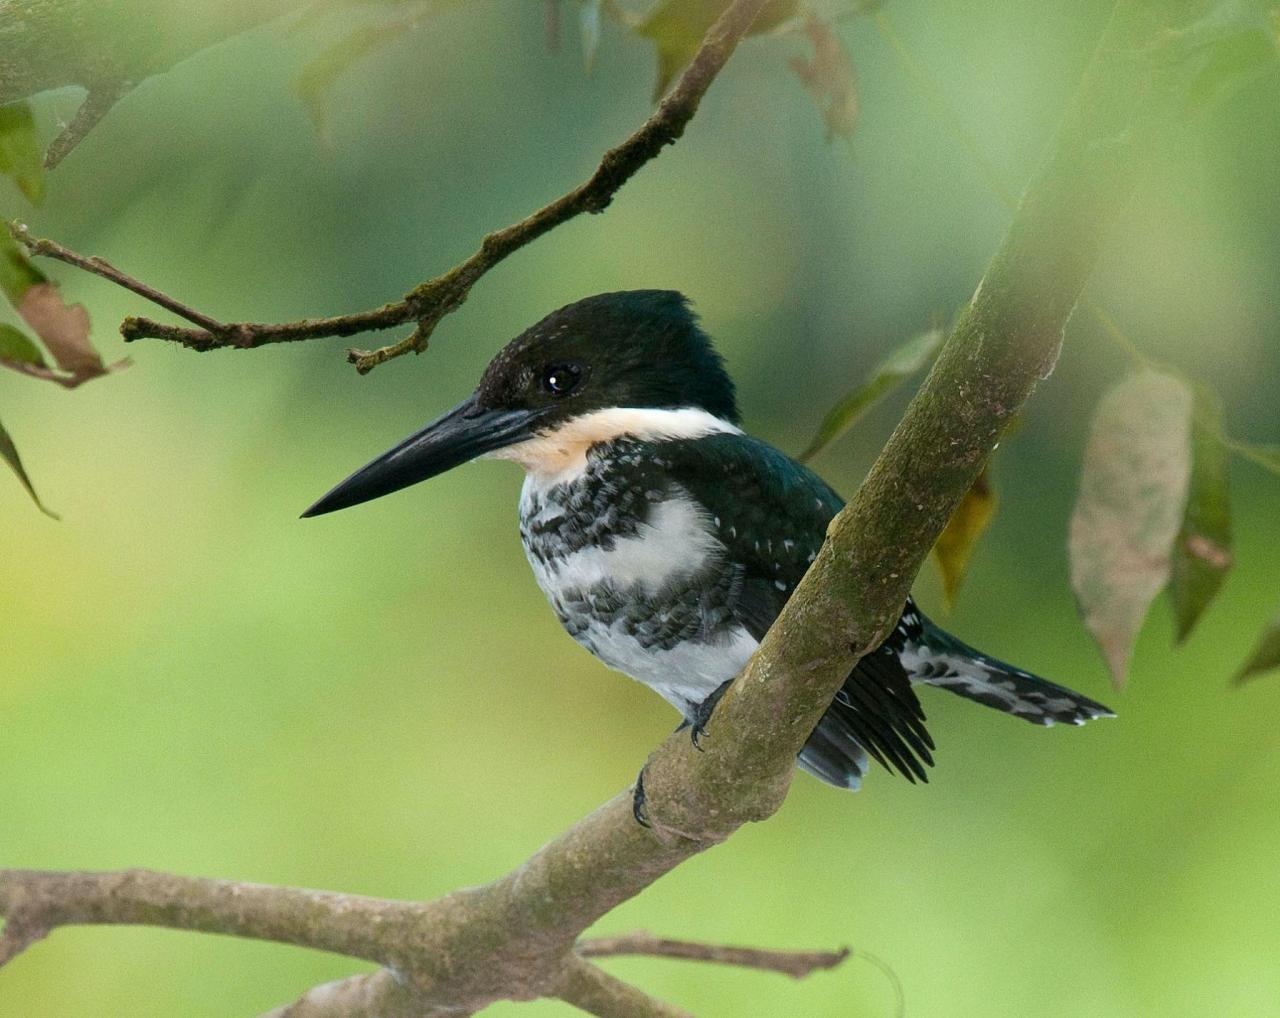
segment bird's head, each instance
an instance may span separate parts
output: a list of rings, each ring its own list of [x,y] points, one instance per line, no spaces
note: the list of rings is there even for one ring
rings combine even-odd
[[[738,417],[732,381],[682,295],[673,291],[645,290],[600,294],[560,308],[512,340],[488,365],[475,391],[467,399],[349,477],[302,514],[316,516],[365,502],[434,476],[482,455],[515,460],[529,471],[550,477],[575,469],[591,445],[629,434],[639,437],[689,437],[734,429]]]

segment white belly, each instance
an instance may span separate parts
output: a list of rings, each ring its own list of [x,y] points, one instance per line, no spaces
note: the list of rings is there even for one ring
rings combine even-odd
[[[572,637],[608,665],[646,684],[684,713],[740,671],[758,644],[742,627],[723,627],[678,641],[661,639],[663,599],[717,566],[724,552],[699,505],[681,491],[673,490],[668,498],[651,506],[646,522],[633,534],[552,557],[535,555],[526,544],[526,553],[538,583]],[[563,510],[529,477],[522,494],[521,513],[526,525],[552,525]],[[652,626],[647,619],[618,618],[616,603],[629,597],[654,603]],[[538,495],[539,510],[531,512],[533,495]]]
[[[759,644],[742,628],[708,642],[686,641],[668,649],[643,646],[637,639],[614,626],[604,626],[592,620],[583,634],[574,638],[609,666],[649,686],[684,714],[741,671]]]

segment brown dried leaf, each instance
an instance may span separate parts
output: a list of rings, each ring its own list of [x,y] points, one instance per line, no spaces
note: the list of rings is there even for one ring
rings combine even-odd
[[[792,57],[790,64],[818,106],[826,125],[828,142],[837,135],[848,138],[853,134],[859,111],[856,79],[850,57],[839,35],[832,24],[810,13],[806,19],[804,28],[814,48],[814,58]]]
[[[1085,456],[1079,496],[1071,520],[1068,546],[1072,582],[1086,626],[1098,642],[1117,688],[1123,686],[1133,646],[1152,599],[1169,581],[1173,546],[1183,519],[1190,477],[1192,394],[1182,381],[1161,372],[1146,369],[1127,378],[1105,395],[1096,411]]]
[[[52,357],[56,366],[49,366],[38,351],[27,350],[23,356],[17,343],[12,341],[0,355],[0,364],[24,374],[54,382],[68,388],[74,388],[92,379],[123,368],[129,364],[127,358],[108,367],[89,341],[90,321],[87,311],[80,304],[68,305],[64,303],[54,283],[43,281],[26,286],[16,304],[18,312],[37,334]]]
[[[30,287],[17,306],[19,314],[37,334],[60,368],[70,374],[91,376],[105,371],[101,358],[89,343],[90,320],[86,309],[81,304],[69,305],[64,303],[54,284],[46,282]]]

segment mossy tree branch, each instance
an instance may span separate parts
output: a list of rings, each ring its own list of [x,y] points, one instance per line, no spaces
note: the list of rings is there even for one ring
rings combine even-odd
[[[719,706],[700,754],[683,734],[668,739],[649,759],[646,780],[651,831],[633,822],[629,792],[612,799],[500,880],[425,903],[407,903],[142,874],[58,874],[0,871],[0,912],[9,918],[16,948],[57,925],[76,922],[141,922],[262,937],[338,950],[385,965],[379,972],[315,989],[279,1014],[295,1016],[472,1014],[495,1000],[556,996],[594,1014],[674,1016],[680,1013],[593,969],[574,946],[583,930],[680,863],[731,836],[744,822],[765,819],[780,807],[793,773],[795,757],[858,657],[875,647],[895,622],[922,560],[1001,435],[1056,360],[1065,327],[1101,245],[1160,129],[1161,47],[1207,4],[1119,1],[1074,100],[1014,215],[1009,230],[931,372],[858,493],[829,528],[829,539],[753,658]]]

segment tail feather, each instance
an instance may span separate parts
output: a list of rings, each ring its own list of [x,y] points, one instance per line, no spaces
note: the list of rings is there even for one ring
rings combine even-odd
[[[920,640],[904,642],[899,658],[914,682],[932,685],[1038,725],[1049,726],[1056,722],[1077,725],[1103,717],[1115,717],[1114,712],[1102,704],[1072,690],[1039,677],[975,650],[922,617]]]
[[[869,755],[844,725],[829,716],[824,716],[799,755],[798,761],[801,768],[828,784],[855,791],[859,788],[870,767]]]
[[[927,767],[932,765],[934,744],[925,726],[925,715],[911,687],[910,676],[902,667],[894,650],[884,645],[859,661],[800,753],[801,767],[834,786],[857,790],[872,758],[889,771],[895,771],[913,782],[928,782]]]
[[[975,650],[928,620],[910,600],[897,628],[878,649],[860,660],[799,755],[800,767],[829,784],[853,790],[859,788],[872,760],[912,781],[927,781],[926,767],[931,765],[934,745],[924,724],[925,718],[911,686],[925,683],[1045,727],[1057,722],[1078,725],[1098,718],[1115,716],[1109,708],[1089,698]]]

